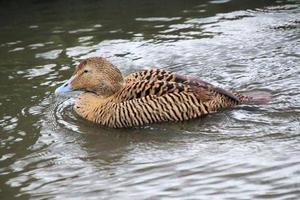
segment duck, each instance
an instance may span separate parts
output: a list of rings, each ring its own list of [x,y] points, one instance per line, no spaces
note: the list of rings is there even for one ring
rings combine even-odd
[[[266,92],[253,92],[245,93],[228,91],[193,76],[183,75],[164,69],[152,69],[135,72],[124,77],[119,69],[108,60],[102,57],[91,57],[82,61],[77,65],[72,77],[55,90],[55,94],[59,95],[73,91],[82,91],[76,99],[73,107],[75,112],[81,117],[91,122],[113,128],[123,128],[141,126],[154,123],[173,121],[184,121],[214,113],[227,108],[231,108],[243,104],[263,104],[270,101],[270,93]]]

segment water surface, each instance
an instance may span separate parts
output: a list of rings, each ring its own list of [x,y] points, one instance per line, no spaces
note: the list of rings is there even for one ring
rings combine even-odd
[[[0,1],[0,157],[0,199],[209,199],[300,199],[300,193],[300,44],[300,9],[297,1],[257,1],[243,0],[181,1],[177,0],[151,1],[132,0],[126,1],[33,1]],[[71,75],[76,64],[81,60],[91,56],[104,56],[117,65],[124,74],[154,67],[172,70],[182,74],[193,75],[221,87],[241,91],[263,90],[272,92],[273,98],[271,104],[256,106],[242,106],[202,118],[181,123],[166,123],[128,129],[110,129],[91,124],[78,117],[72,110],[74,96],[56,97],[53,93],[56,87]]]

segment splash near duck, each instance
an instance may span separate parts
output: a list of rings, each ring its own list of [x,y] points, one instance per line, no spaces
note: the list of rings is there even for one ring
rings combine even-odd
[[[174,72],[161,69],[152,69],[133,73],[123,77],[119,69],[107,60],[101,57],[92,57],[81,62],[77,67],[72,77],[61,86],[54,93],[59,94],[77,90],[83,91],[76,100],[74,107],[75,112],[80,116],[92,122],[106,126],[116,128],[139,126],[147,124],[169,121],[181,121],[199,117],[205,115],[242,104],[262,104],[270,101],[270,94],[266,92],[238,93],[228,91],[194,77],[179,75]]]

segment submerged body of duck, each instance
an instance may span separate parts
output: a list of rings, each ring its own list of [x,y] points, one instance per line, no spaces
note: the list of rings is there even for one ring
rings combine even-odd
[[[236,106],[241,104],[260,103],[266,103],[269,99],[269,94],[267,93],[251,93],[246,94],[230,92],[212,85],[197,78],[179,75],[175,73],[161,69],[155,69],[138,72],[129,75],[124,78],[119,70],[106,59],[99,57],[94,57],[82,61],[77,67],[72,77],[64,84],[56,89],[56,93],[62,93],[75,90],[85,91],[76,100],[74,107],[77,114],[88,120],[106,126],[116,128],[138,126],[157,122],[172,121],[181,121],[199,117],[207,114],[216,112],[222,109]]]

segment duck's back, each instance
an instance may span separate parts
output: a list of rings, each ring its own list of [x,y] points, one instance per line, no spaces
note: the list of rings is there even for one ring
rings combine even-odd
[[[126,84],[124,88],[112,97],[110,101],[109,101],[98,109],[98,115],[96,112],[92,118],[91,116],[92,121],[111,127],[125,127],[138,126],[157,122],[170,121],[181,121],[190,119],[218,111],[220,109],[229,107],[239,104],[238,100],[231,93],[213,86],[212,85],[200,80],[195,80],[166,71],[154,70],[142,72],[138,76],[135,74],[129,75],[130,79],[126,78]]]

